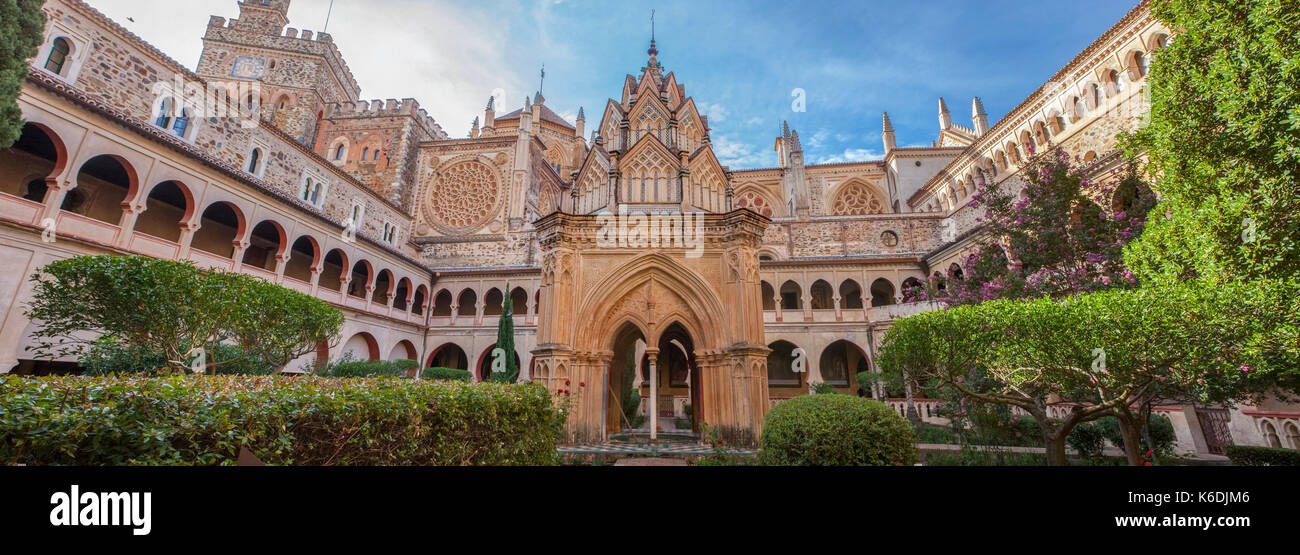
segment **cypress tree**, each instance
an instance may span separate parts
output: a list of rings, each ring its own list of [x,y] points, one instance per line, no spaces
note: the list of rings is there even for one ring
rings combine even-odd
[[[36,55],[43,38],[45,16],[41,9],[43,0],[0,0],[0,148],[8,148],[19,138],[24,122],[17,101],[23,80],[27,77],[27,61]]]

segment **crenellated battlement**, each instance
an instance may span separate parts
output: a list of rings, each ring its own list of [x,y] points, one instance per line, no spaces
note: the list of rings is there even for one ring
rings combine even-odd
[[[441,127],[415,99],[405,98],[400,101],[393,99],[382,100],[378,99],[335,103],[328,105],[326,109],[326,119],[405,117],[412,117],[423,127],[430,137],[437,139],[446,139],[446,134]]]
[[[282,32],[269,35],[274,37],[329,44],[333,44],[334,42],[331,34],[324,32],[317,33],[308,29],[301,30],[287,26]],[[232,18],[228,19],[221,16],[211,15],[208,25],[209,30],[216,29],[247,30],[240,27],[238,18]]]

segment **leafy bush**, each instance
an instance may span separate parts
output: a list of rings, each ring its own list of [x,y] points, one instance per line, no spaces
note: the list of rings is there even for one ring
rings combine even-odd
[[[337,335],[344,319],[342,312],[323,301],[246,274],[199,268],[189,261],[160,260],[141,256],[98,255],[74,257],[49,263],[32,276],[33,296],[24,315],[39,324],[32,335],[35,344],[27,348],[39,358],[78,357],[104,341],[133,346],[142,353],[159,353],[170,373],[189,373],[198,353],[192,354],[190,347],[201,347],[210,352],[227,343],[239,345],[247,358],[258,358],[262,364],[279,369]],[[211,358],[205,361],[208,373],[218,373],[221,367]]]
[[[57,465],[234,465],[241,447],[245,447],[266,464],[281,465],[554,465],[562,415],[547,391],[537,385],[469,384],[457,382],[384,378],[330,379],[316,377],[192,376],[116,377],[0,378],[0,464]]]
[[[1246,446],[1224,446],[1225,454],[1231,461],[1233,465],[1240,466],[1300,466],[1300,450],[1268,447]]]
[[[457,369],[441,367],[431,367],[423,370],[422,375],[423,379],[436,380],[448,380],[468,382],[471,381],[472,375],[469,371]]]
[[[1107,435],[1104,425],[1095,421],[1078,424],[1067,437],[1067,444],[1076,450],[1081,458],[1099,462],[1103,457],[1103,451],[1107,439]]]
[[[406,371],[389,361],[347,361],[330,365],[324,369],[326,376],[344,378],[371,377],[389,376],[394,377],[405,377]]]
[[[169,373],[169,369],[165,356],[161,353],[152,351],[139,345],[123,344],[111,338],[101,337],[88,349],[79,362],[86,370],[85,375],[96,376],[116,374],[135,374],[158,375]],[[275,369],[267,364],[259,357],[249,357],[240,346],[227,344],[217,344],[210,349],[211,367],[217,375],[267,375],[275,373]],[[182,351],[189,350],[183,347]]]
[[[819,382],[814,385],[814,394],[836,394],[840,392],[833,386],[825,382]]]
[[[815,466],[820,465],[913,465],[917,456],[911,424],[884,404],[850,395],[806,395],[787,400],[778,404],[769,412],[763,425],[760,460],[767,465]]]
[[[959,443],[956,435],[951,427],[945,426],[940,426],[922,423],[916,426],[916,442],[922,444],[955,444]]]

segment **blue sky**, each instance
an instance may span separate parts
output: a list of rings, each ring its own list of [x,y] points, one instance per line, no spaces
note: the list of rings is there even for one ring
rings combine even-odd
[[[494,90],[504,90],[497,113],[513,110],[538,87],[538,68],[545,63],[547,106],[572,120],[582,105],[593,129],[607,99],[619,95],[624,74],[637,74],[647,59],[650,9],[656,10],[656,34],[662,65],[677,76],[710,120],[715,151],[733,170],[775,166],[772,144],[783,119],[800,133],[810,164],[881,158],[881,111],[889,111],[900,145],[927,145],[937,134],[937,97],[945,96],[956,123],[969,126],[970,98],[979,96],[995,122],[1133,7],[1136,0],[1095,0],[1091,2],[929,1],[800,1],[716,2],[700,0],[617,1],[571,0],[521,1],[335,0],[328,28],[362,88],[362,98],[416,98],[452,136],[464,136]],[[209,14],[237,17],[237,1],[90,0],[91,4],[186,65],[195,66]],[[291,27],[322,30],[330,0],[292,0]],[[806,112],[791,111],[792,90],[806,90]]]

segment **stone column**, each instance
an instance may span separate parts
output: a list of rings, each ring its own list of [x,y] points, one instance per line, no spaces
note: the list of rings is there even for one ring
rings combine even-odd
[[[658,419],[658,386],[657,363],[658,349],[647,348],[646,353],[648,358],[650,385],[650,401],[648,408],[651,413],[650,418],[650,426],[651,442],[657,441]]]

